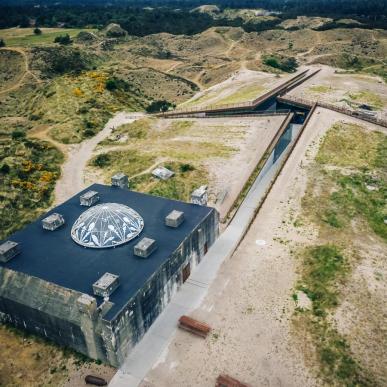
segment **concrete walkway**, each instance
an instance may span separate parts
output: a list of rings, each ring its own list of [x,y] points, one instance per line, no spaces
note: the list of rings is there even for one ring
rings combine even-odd
[[[292,142],[272,166],[265,167],[257,178],[239,209],[227,228],[220,236],[198,266],[154,323],[139,343],[131,352],[110,383],[109,387],[135,387],[139,385],[148,372],[158,360],[172,339],[173,335],[177,328],[177,321],[181,315],[188,314],[199,306],[204,298],[223,261],[231,257],[255,216],[256,212],[264,198],[267,190],[275,178],[282,164],[288,153],[292,148],[295,139],[294,136]],[[297,125],[293,128],[299,129]]]

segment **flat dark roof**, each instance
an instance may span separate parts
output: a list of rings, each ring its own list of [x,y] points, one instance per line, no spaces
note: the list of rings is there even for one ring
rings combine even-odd
[[[109,298],[115,304],[104,318],[112,321],[115,316],[158,269],[170,256],[190,233],[199,225],[206,216],[214,210],[213,208],[186,203],[98,184],[93,184],[64,203],[53,209],[23,229],[15,233],[7,239],[20,243],[21,253],[7,263],[0,263],[0,266],[40,278],[63,287],[71,289],[94,296],[92,286],[101,276],[107,272],[119,275],[120,285]],[[82,212],[88,209],[80,205],[79,196],[89,190],[97,191],[100,195],[100,200],[97,204],[113,202],[127,205],[139,213],[144,220],[144,228],[140,235],[126,244],[113,248],[99,249],[82,247],[72,240],[70,233],[73,224]],[[144,236],[157,240],[158,249],[147,259],[140,258],[133,255],[133,246]],[[41,220],[48,215],[55,212],[63,214],[66,224],[54,231],[43,230]],[[185,213],[185,221],[176,229],[165,226],[165,217],[174,209]],[[98,304],[102,303],[102,298],[96,296]]]

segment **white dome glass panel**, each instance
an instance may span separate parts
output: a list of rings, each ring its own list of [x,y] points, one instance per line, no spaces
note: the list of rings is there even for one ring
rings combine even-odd
[[[106,203],[92,207],[81,214],[74,224],[71,230],[71,237],[77,243],[83,246],[93,248],[105,248],[114,247],[125,243],[131,240],[140,234],[144,226],[144,222],[141,216],[135,211],[129,207],[121,204],[113,203]]]

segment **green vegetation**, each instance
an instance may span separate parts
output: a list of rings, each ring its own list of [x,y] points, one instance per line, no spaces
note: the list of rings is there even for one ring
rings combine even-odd
[[[263,86],[256,84],[252,85],[251,85],[244,87],[241,88],[234,93],[216,102],[218,103],[215,104],[229,104],[240,103],[254,100],[266,90]]]
[[[351,241],[361,235],[371,232],[387,241],[387,231],[384,222],[387,216],[385,204],[387,188],[386,173],[387,136],[381,133],[367,131],[362,127],[352,124],[336,123],[327,133],[320,146],[313,169],[310,174],[307,192],[302,201],[304,215],[318,227],[320,243],[302,250],[300,254],[302,259],[301,276],[295,288],[305,293],[312,302],[312,310],[296,310],[295,323],[299,325],[302,331],[307,330],[311,336],[320,365],[321,375],[326,385],[359,386],[375,386],[375,381],[354,357],[347,341],[337,330],[332,323],[336,308],[340,303],[346,282],[359,260],[357,253],[352,247]]]
[[[53,42],[55,43],[59,43],[61,45],[68,45],[72,43],[72,41],[68,33],[64,35],[60,35],[55,37]]]
[[[155,156],[151,154],[138,151],[134,149],[128,152],[126,151],[113,151],[107,154],[103,153],[94,157],[90,162],[91,166],[96,166],[103,169],[106,174],[110,176],[118,171],[122,171],[130,177],[139,173],[143,171],[148,168],[155,163]]]
[[[363,168],[381,166],[380,159],[383,146],[382,145],[385,137],[382,133],[366,131],[363,127],[358,125],[345,123],[335,123],[329,130],[322,143],[316,159],[319,164],[330,164],[342,167],[351,167],[363,169]]]
[[[0,146],[0,180],[1,184],[0,199],[0,238],[4,238],[35,218],[46,207],[52,202],[52,194],[56,181],[60,174],[60,165],[63,160],[63,156],[58,150],[47,143],[36,140],[32,140],[25,138],[25,133],[19,130],[12,133],[12,141],[3,142]]]
[[[11,29],[7,29],[1,30],[1,36],[6,42],[8,46],[13,47],[15,46],[20,47],[30,47],[39,46],[52,45],[56,37],[61,36],[65,34],[69,35],[72,40],[74,38],[82,31],[96,32],[96,29],[81,29],[59,28],[38,28],[43,33],[37,34],[30,28],[13,28]]]
[[[282,71],[291,73],[296,71],[298,66],[296,59],[293,57],[285,57],[277,55],[267,55],[263,57],[263,64],[264,64],[269,67],[281,70]]]
[[[153,101],[146,107],[146,111],[149,113],[165,112],[175,107],[175,105],[165,100]]]
[[[165,181],[157,178],[148,173],[141,175],[130,180],[130,188],[141,192],[145,192],[153,195],[160,196],[176,200],[189,201],[191,192],[200,186],[208,183],[206,170],[202,168],[197,168],[190,164],[174,162],[171,162],[163,165],[175,173],[173,177]]]
[[[307,248],[303,254],[303,272],[296,289],[305,293],[312,302],[312,311],[298,310],[296,315],[297,321],[307,328],[316,346],[317,355],[320,362],[323,381],[329,385],[356,386],[373,386],[374,383],[353,357],[348,343],[331,324],[328,317],[339,303],[340,289],[350,270],[350,264],[338,247],[332,244],[327,244]]]
[[[54,76],[67,73],[73,73],[77,74],[85,70],[92,70],[99,62],[98,58],[94,55],[78,48],[68,47],[36,47],[31,50],[33,56],[31,66],[32,68],[43,72],[44,75],[49,76]]]
[[[349,73],[364,73],[372,75],[379,76],[384,79],[385,83],[387,80],[387,64],[384,58],[374,57],[374,55],[367,55],[367,51],[363,54],[356,54],[345,52],[329,55],[320,59],[320,63],[327,64],[333,66],[338,67],[345,70]]]
[[[319,245],[306,250],[303,264],[304,270],[302,284],[298,286],[298,290],[304,291],[312,302],[313,310],[313,315],[321,317],[325,317],[329,309],[338,305],[338,293],[335,284],[339,279],[344,277],[348,269],[347,264],[343,255],[337,246],[333,245]]]
[[[369,91],[364,90],[359,92],[349,93],[349,97],[353,100],[359,103],[362,103],[367,104],[371,106],[376,109],[380,109],[384,107],[384,105],[383,101],[380,96],[370,91]]]
[[[327,93],[333,91],[331,90],[335,90],[332,87],[324,85],[315,85],[317,86],[312,86],[308,89],[311,91],[315,93]]]
[[[316,161],[321,166],[325,183],[325,189],[318,199],[314,197],[304,200],[304,206],[310,209],[316,221],[321,221],[333,228],[346,230],[351,228],[351,222],[356,219],[363,222],[382,238],[387,241],[387,229],[384,221],[387,217],[385,205],[387,188],[386,173],[387,136],[378,132],[367,132],[362,127],[352,124],[344,124],[340,123],[333,126],[328,132],[321,145]],[[323,167],[336,165],[336,168],[327,169]],[[343,173],[343,169],[349,172]]]
[[[99,144],[102,145],[112,145],[117,144],[117,140],[119,140],[120,144],[125,144],[134,140],[142,140],[150,137],[148,136],[152,131],[152,120],[148,118],[144,118],[135,121],[131,123],[122,125],[115,129],[112,136],[108,137]]]
[[[56,82],[50,84],[35,94],[34,104],[29,108],[32,115],[39,117],[39,122],[51,125],[50,134],[54,139],[64,143],[76,143],[99,132],[111,116],[113,112],[124,109],[131,110],[141,110],[143,106],[142,102],[144,98],[139,91],[134,90],[130,84],[127,91],[120,88],[113,91],[106,90],[106,82],[109,77],[107,73],[99,71],[88,71],[77,75],[65,75],[56,78]]]

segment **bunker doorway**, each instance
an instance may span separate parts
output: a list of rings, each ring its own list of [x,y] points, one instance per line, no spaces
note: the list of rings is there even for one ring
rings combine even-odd
[[[204,253],[205,255],[208,251],[208,245],[207,241],[204,245]]]
[[[183,283],[187,280],[190,275],[191,271],[190,263],[189,263],[183,268],[182,272],[183,278]]]

